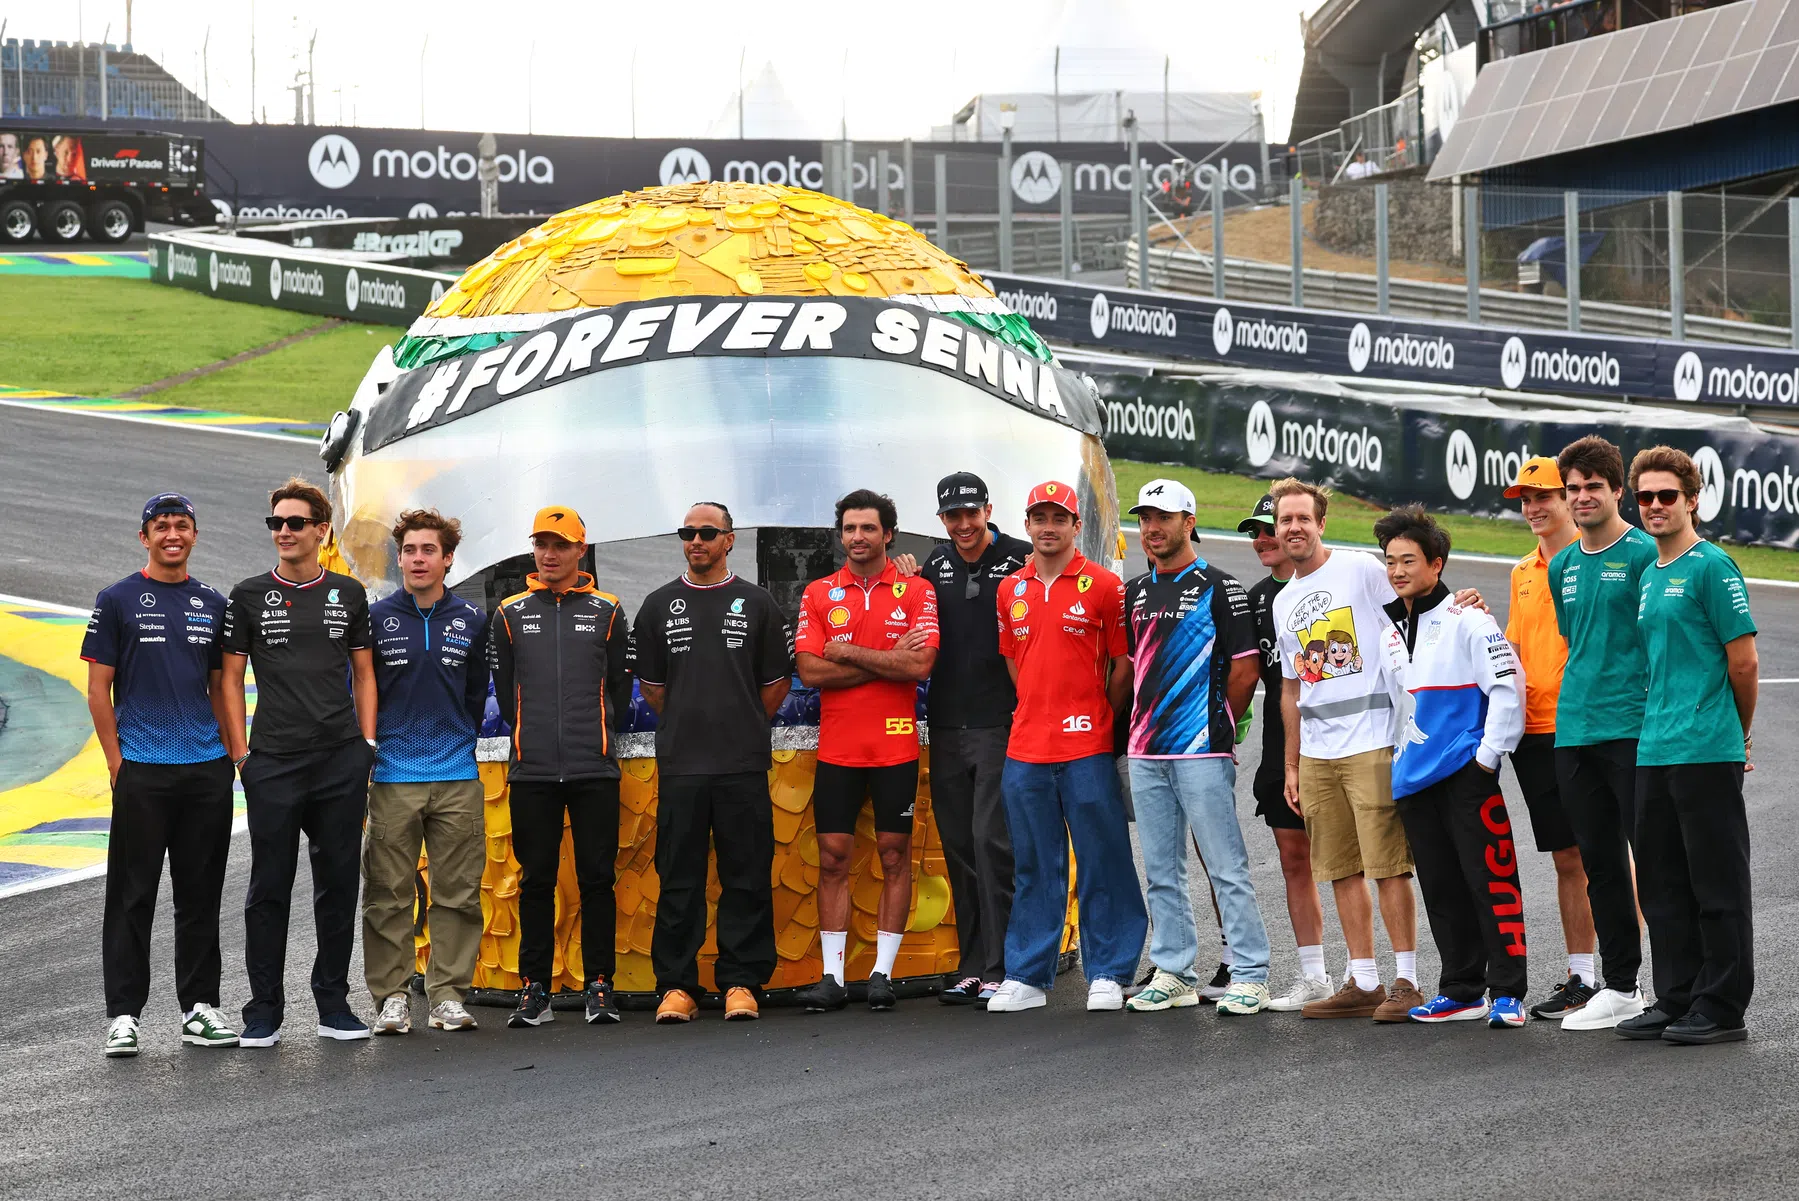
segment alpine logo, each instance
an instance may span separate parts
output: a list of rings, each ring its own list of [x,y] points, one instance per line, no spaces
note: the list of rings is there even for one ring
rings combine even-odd
[[[318,138],[308,152],[308,168],[315,181],[323,187],[336,190],[346,187],[358,177],[360,170],[360,154],[353,142],[341,134],[329,133]]]
[[[1033,150],[1024,153],[1013,163],[1010,173],[1011,188],[1018,199],[1028,204],[1043,204],[1055,198],[1062,189],[1062,168],[1054,157],[1043,151]]]
[[[1371,362],[1379,365],[1448,372],[1454,370],[1455,356],[1453,344],[1443,337],[1423,338],[1407,333],[1385,334],[1373,337],[1367,323],[1357,322],[1352,329],[1348,343],[1348,359],[1351,370],[1360,375]]]
[[[1168,309],[1123,302],[1110,302],[1104,293],[1096,293],[1090,311],[1090,324],[1095,337],[1104,339],[1111,332],[1138,334],[1173,339],[1177,334],[1177,315]]]
[[[1259,318],[1234,319],[1229,309],[1221,306],[1214,314],[1211,339],[1218,355],[1227,355],[1236,350],[1256,350],[1289,355],[1305,355],[1308,350],[1308,336],[1304,327],[1292,322],[1283,324]]]
[[[1449,487],[1454,496],[1462,501],[1468,499],[1473,494],[1478,474],[1477,456],[1472,440],[1466,432],[1458,428],[1451,432],[1447,445],[1445,467]]]
[[[667,152],[661,161],[658,174],[660,183],[665,186],[709,181],[712,177],[710,163],[704,154],[690,147],[680,146]]]
[[[1058,309],[1056,297],[1046,292],[1002,291],[997,294],[997,299],[1015,314],[1030,320],[1056,321]]]

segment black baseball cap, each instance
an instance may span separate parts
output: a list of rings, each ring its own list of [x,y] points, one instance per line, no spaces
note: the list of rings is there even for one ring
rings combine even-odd
[[[960,509],[985,507],[989,502],[988,487],[981,478],[970,472],[957,472],[943,478],[937,485],[938,515]]]
[[[155,517],[161,515],[185,515],[197,525],[197,518],[195,508],[191,501],[182,495],[170,491],[151,498],[143,507],[140,524],[147,524]]]
[[[1250,515],[1242,520],[1237,527],[1240,532],[1252,534],[1263,532],[1257,527],[1265,525],[1271,530],[1275,525],[1274,513],[1275,501],[1271,494],[1265,494],[1257,502]]]

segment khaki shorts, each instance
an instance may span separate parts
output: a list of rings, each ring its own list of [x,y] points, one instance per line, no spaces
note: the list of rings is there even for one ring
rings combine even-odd
[[[1361,873],[1374,880],[1405,875],[1414,870],[1411,852],[1391,792],[1392,750],[1384,748],[1332,760],[1301,757],[1298,781],[1301,810],[1311,846],[1311,868],[1316,882],[1333,881]]]

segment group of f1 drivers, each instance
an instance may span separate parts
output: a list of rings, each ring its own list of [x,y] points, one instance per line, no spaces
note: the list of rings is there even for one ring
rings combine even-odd
[[[199,524],[191,501],[163,493],[142,510],[147,567],[99,594],[84,646],[94,726],[114,781],[103,941],[109,1056],[135,1055],[150,976],[148,940],[165,853],[173,886],[182,1042],[271,1047],[281,1038],[288,917],[301,833],[309,842],[318,948],[311,978],[321,1038],[410,1032],[418,854],[429,856],[429,1025],[463,1031],[483,927],[484,803],[475,754],[490,681],[510,737],[509,809],[520,887],[517,1028],[550,1022],[557,876],[566,820],[580,899],[586,1021],[618,1022],[613,976],[620,775],[613,742],[636,687],[656,716],[658,901],[652,946],[661,1024],[697,1016],[710,849],[717,861],[715,982],[727,1020],[753,1019],[776,964],[769,725],[796,678],[821,694],[814,811],[823,978],[796,995],[809,1012],[844,1008],[856,822],[869,804],[882,871],[867,1005],[890,1010],[908,910],[919,773],[918,684],[926,680],[931,793],[956,915],[961,967],[942,981],[940,1000],[1004,1013],[1042,1007],[1058,970],[1072,848],[1089,1010],[1159,1011],[1213,1001],[1222,1015],[1299,1009],[1306,1017],[1524,1025],[1526,945],[1516,846],[1496,772],[1511,756],[1539,849],[1553,855],[1569,971],[1530,1013],[1568,1027],[1694,1044],[1741,1040],[1753,979],[1748,837],[1742,793],[1757,686],[1754,626],[1736,565],[1693,528],[1700,479],[1686,454],[1662,446],[1639,453],[1628,473],[1648,533],[1619,516],[1626,472],[1617,447],[1594,436],[1524,464],[1512,489],[1539,544],[1513,571],[1509,620],[1502,632],[1477,594],[1446,589],[1449,537],[1421,507],[1399,507],[1374,526],[1385,557],[1323,545],[1329,495],[1301,480],[1280,480],[1241,524],[1270,575],[1251,590],[1197,554],[1193,494],[1173,479],[1146,483],[1133,510],[1150,570],[1128,582],[1080,553],[1080,502],[1061,481],[1031,490],[1022,542],[997,530],[985,483],[965,472],[939,482],[939,513],[949,537],[921,563],[890,553],[898,517],[888,497],[858,489],[836,504],[844,567],[805,588],[792,645],[774,598],[730,569],[735,527],[724,503],[695,503],[678,530],[687,570],[649,595],[630,630],[622,604],[582,570],[586,529],[572,508],[541,509],[530,533],[537,572],[491,616],[445,589],[461,526],[432,510],[402,513],[392,532],[403,588],[371,605],[360,582],[318,565],[333,513],[322,491],[293,479],[270,496],[277,566],[220,595],[186,573]],[[1265,684],[1263,754],[1252,792],[1278,847],[1300,971],[1289,993],[1269,994],[1270,950],[1235,809],[1236,745],[1247,737],[1256,682]],[[245,958],[251,993],[239,1028],[220,1012],[219,917],[236,779],[242,780],[251,839]],[[1224,945],[1217,973],[1205,980],[1186,867],[1190,840],[1208,877]],[[1443,963],[1435,997],[1417,989],[1414,873]],[[1331,884],[1349,958],[1339,988],[1325,969],[1319,884]],[[359,889],[372,1024],[352,1012],[347,981]],[[1377,972],[1369,879],[1397,962],[1390,989]],[[1640,990],[1639,902],[1654,952],[1656,1002]],[[254,669],[256,708],[246,739],[245,665]],[[1128,827],[1134,817],[1147,887],[1139,886]],[[1152,971],[1133,986],[1146,939]]]

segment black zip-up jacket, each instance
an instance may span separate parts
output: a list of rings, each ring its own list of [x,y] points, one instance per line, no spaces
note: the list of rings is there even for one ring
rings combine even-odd
[[[618,778],[620,772],[612,753],[613,730],[621,715],[630,711],[631,683],[627,668],[628,623],[619,598],[596,589],[592,576],[578,572],[574,585],[562,594],[551,591],[533,574],[527,576],[528,590],[505,599],[492,623],[491,660],[496,690],[503,715],[512,727],[512,763],[507,777],[514,782],[550,782]]]

